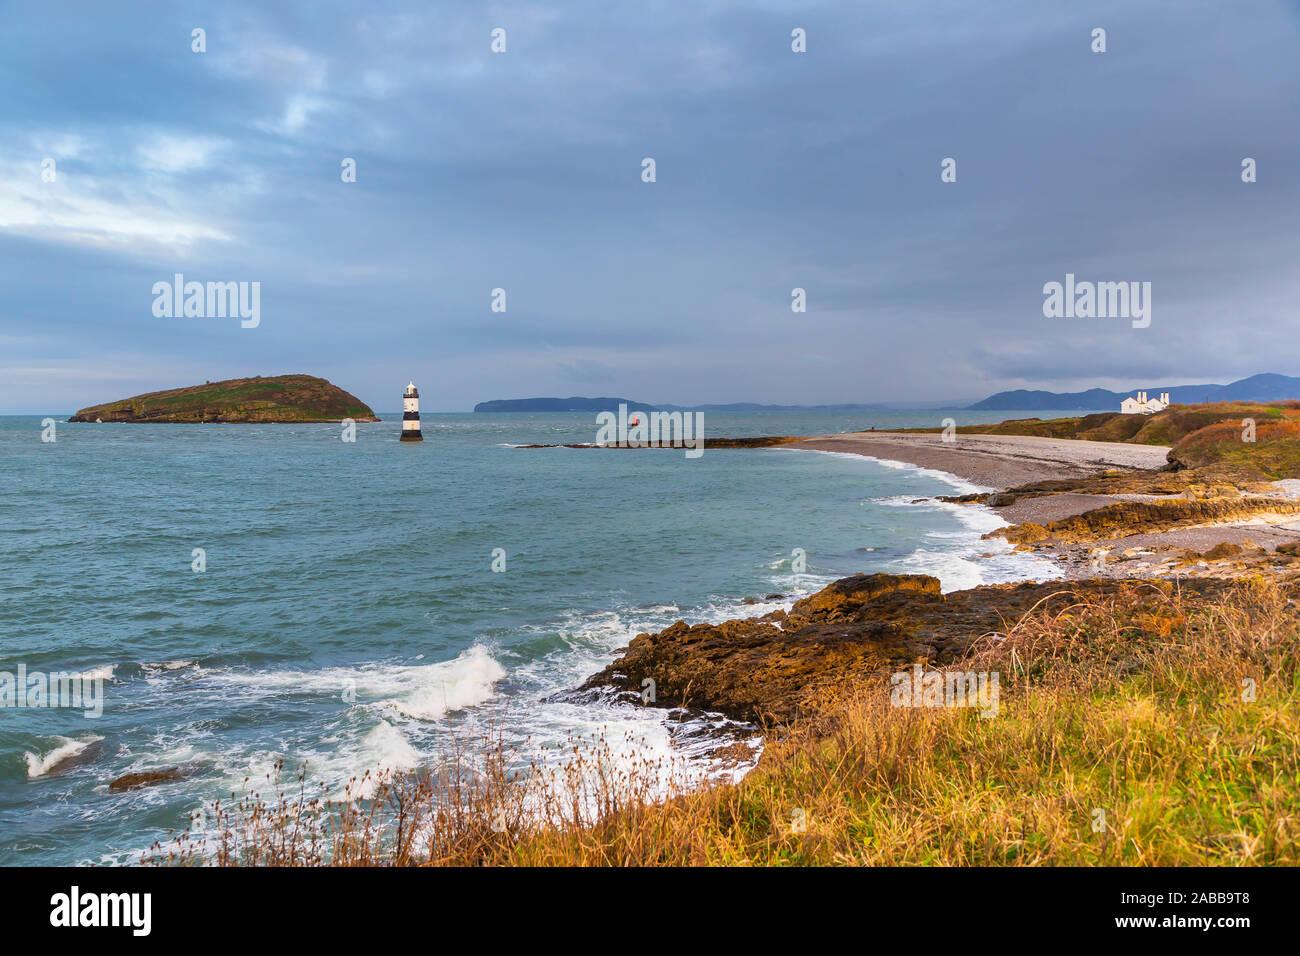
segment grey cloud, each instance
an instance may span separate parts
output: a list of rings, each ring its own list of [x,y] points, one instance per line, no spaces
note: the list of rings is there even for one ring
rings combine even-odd
[[[1295,180],[1298,4],[1257,4],[1249,16],[1220,5],[1118,1],[1071,7],[1020,0],[902,4],[653,3],[637,10],[607,2],[464,4],[379,1],[371,4],[162,4],[86,10],[62,26],[34,7],[9,9],[0,43],[0,80],[16,91],[0,121],[0,335],[7,368],[50,368],[66,357],[130,354],[130,392],[172,384],[179,369],[221,367],[232,373],[330,369],[342,385],[382,407],[394,381],[423,368],[449,370],[423,388],[427,408],[463,409],[498,395],[563,393],[583,380],[660,401],[846,402],[982,393],[1027,384],[1071,389],[1127,379],[1219,379],[1295,368]],[[175,272],[264,282],[264,321],[256,332],[166,324],[148,314],[148,285]],[[1065,275],[1152,281],[1156,306],[1150,330],[1044,320],[1041,285]],[[0,411],[61,410],[70,397],[38,376],[0,381]],[[41,155],[63,149],[57,190],[39,184]],[[498,285],[509,290],[510,312],[493,316],[486,297]],[[490,54],[488,30],[506,27],[510,52]],[[1107,27],[1110,52],[1089,53],[1089,30]],[[208,29],[208,54],[189,53],[190,28]],[[1260,182],[1240,183],[1241,157],[1259,160]],[[791,287],[807,288],[809,313],[789,312]],[[939,183],[939,160],[958,159],[958,183]],[[809,53],[790,53],[789,30],[807,28]],[[657,159],[658,183],[640,182],[641,157]],[[358,182],[339,182],[342,157],[358,160]],[[392,341],[409,342],[400,370],[389,366]]]

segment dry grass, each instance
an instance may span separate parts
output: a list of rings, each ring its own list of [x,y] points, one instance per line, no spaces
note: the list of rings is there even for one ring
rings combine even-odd
[[[720,785],[656,800],[657,767],[612,770],[597,752],[575,748],[559,777],[510,770],[502,747],[451,754],[424,776],[382,781],[373,799],[332,804],[307,798],[303,787],[267,801],[251,794],[215,813],[202,850],[189,832],[158,849],[151,862],[294,865],[762,865],[813,864],[1069,865],[1294,864],[1300,861],[1300,685],[1296,669],[1300,615],[1287,590],[1258,578],[1242,580],[1213,602],[1182,594],[1169,582],[1130,585],[1115,598],[1082,600],[1049,613],[1040,608],[976,643],[962,669],[998,672],[1001,694],[999,716],[982,720],[973,709],[894,707],[887,686],[857,686],[826,702],[820,714],[770,741],[761,764],[738,785]],[[1243,681],[1254,681],[1256,698],[1246,701]]]
[[[1258,516],[1296,514],[1300,511],[1300,500],[1277,497],[1243,497],[1235,495],[1206,499],[1180,499],[1145,501],[1120,501],[1043,525],[1031,522],[994,530],[986,534],[985,538],[1002,537],[1013,543],[1032,543],[1048,539],[1070,542],[1085,542],[1141,533],[1220,523],[1238,523]]]
[[[1115,411],[1061,419],[1014,419],[995,424],[961,426],[963,434],[1021,435],[1173,446],[1169,458],[1181,468],[1208,469],[1227,477],[1235,476],[1240,482],[1300,477],[1300,400],[1262,402],[1222,402],[1173,406],[1152,415],[1126,415]],[[1252,440],[1246,440],[1246,420],[1256,423],[1256,434]],[[900,430],[917,433],[938,433],[942,428],[921,428]]]

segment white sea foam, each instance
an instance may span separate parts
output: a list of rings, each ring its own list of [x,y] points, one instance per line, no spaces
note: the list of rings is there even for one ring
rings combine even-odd
[[[875,496],[866,500],[885,507],[919,508],[950,513],[963,527],[963,531],[929,531],[926,536],[937,541],[952,541],[952,548],[919,548],[886,566],[886,570],[929,574],[939,579],[944,592],[967,589],[981,585],[1026,580],[1050,580],[1061,576],[1060,567],[1045,559],[1018,551],[1003,538],[984,539],[983,535],[1010,524],[995,511],[984,505],[941,501],[936,496],[904,495]],[[977,485],[949,473],[897,461],[841,452],[818,452],[845,458],[865,458],[887,467],[943,481],[960,494],[985,494],[997,489]]]
[[[903,471],[944,482],[956,490],[958,494],[968,494],[987,493],[998,490],[987,486],[977,485],[948,472],[923,467],[906,462],[849,452],[826,451],[818,449],[788,449],[792,451],[809,452],[851,460],[866,460],[894,470]]]
[[[923,549],[918,549],[897,562],[897,570],[914,573],[923,573],[938,578],[945,593],[956,590],[968,589],[985,583],[979,567],[972,561],[956,553]]]
[[[321,752],[305,755],[305,762],[312,778],[331,783],[333,799],[343,799],[345,787],[351,786],[347,796],[353,799],[368,799],[377,789],[379,775],[404,773],[419,767],[423,758],[402,730],[388,721],[383,720],[358,737],[340,741],[334,746]]]
[[[390,669],[383,674],[381,683],[396,693],[386,701],[400,713],[422,720],[437,720],[450,713],[481,704],[493,697],[494,684],[506,676],[506,671],[482,645],[474,645],[453,660],[429,665],[422,665],[398,671]]]
[[[507,673],[485,646],[475,644],[451,660],[419,665],[371,663],[350,667],[332,667],[316,669],[226,670],[208,676],[229,699],[248,701],[289,694],[311,694],[339,697],[350,703],[381,707],[421,720],[438,720],[451,713],[482,704],[493,697],[494,685]]]
[[[92,680],[115,681],[114,673],[117,665],[113,664],[108,664],[89,669],[73,676],[82,680],[88,681]]]
[[[720,766],[707,755],[722,743],[721,734],[738,725],[714,714],[687,719],[672,735],[657,715],[633,725],[626,718],[613,727],[604,724],[598,731],[576,739],[572,745],[555,749],[535,760],[524,783],[524,807],[532,825],[564,822],[546,818],[541,805],[562,807],[565,817],[575,809],[585,822],[595,822],[605,808],[604,797],[611,791],[620,798],[641,796],[661,800],[696,789],[710,781],[737,782],[757,764],[762,745],[760,738],[751,738],[751,759]],[[581,759],[574,762],[575,750]]]
[[[960,494],[966,494],[989,493],[997,489],[975,484],[950,473],[934,469],[926,468],[905,462],[868,456],[853,456],[867,459],[889,468],[908,472],[922,476],[939,480],[951,485]]]
[[[205,670],[184,667],[155,671],[151,681],[189,680],[232,706],[278,706],[297,697],[336,699],[337,707],[308,739],[284,740],[281,750],[221,750],[202,755],[172,735],[158,735],[140,759],[142,767],[208,761],[223,780],[218,792],[243,791],[245,778],[254,789],[266,786],[266,779],[283,760],[283,776],[292,779],[305,767],[308,781],[330,785],[332,797],[341,798],[344,788],[353,781],[352,799],[363,799],[374,794],[376,772],[402,773],[422,766],[421,749],[411,735],[429,736],[425,728],[455,713],[478,708],[492,700],[497,682],[507,675],[505,669],[484,645],[474,645],[452,659],[426,664],[366,663],[355,667],[247,669],[242,667]],[[212,787],[211,774],[203,774],[204,788]]]
[[[382,720],[345,727],[333,723],[310,747],[294,748],[289,752],[255,751],[238,755],[222,754],[215,758],[216,767],[224,779],[214,788],[209,779],[207,787],[219,793],[257,793],[265,800],[270,792],[296,785],[299,774],[303,774],[309,791],[315,795],[317,787],[327,786],[329,802],[364,800],[374,796],[382,779],[413,771],[425,763],[425,759],[403,730],[390,721]]]
[[[761,738],[750,736],[752,729],[716,714],[686,714],[627,700],[627,695],[601,695],[580,699],[549,695],[572,688],[609,663],[612,654],[639,633],[659,630],[684,617],[693,623],[715,623],[736,618],[762,615],[778,608],[788,608],[792,600],[749,604],[730,598],[716,598],[683,614],[677,605],[603,612],[571,612],[560,628],[566,646],[545,657],[524,662],[510,673],[513,681],[526,690],[527,711],[512,714],[513,700],[499,715],[504,725],[519,734],[512,740],[543,769],[533,785],[546,789],[581,788],[576,780],[563,780],[561,770],[571,749],[538,749],[539,741],[573,741],[588,757],[583,772],[589,774],[598,767],[624,774],[635,773],[660,798],[694,787],[706,780],[739,780],[756,762],[763,746]],[[746,737],[753,748],[753,759],[736,764],[718,762],[710,752],[726,744],[732,732]]]
[[[893,495],[867,498],[866,501],[875,504],[888,507],[913,507],[921,505],[933,506],[943,503],[933,496],[914,495]]]
[[[1061,567],[1044,558],[1018,551],[1002,537],[982,539],[983,532],[1007,525],[1001,517],[978,506],[951,505],[971,512],[969,517],[959,510],[958,514],[971,529],[963,532],[932,532],[927,535],[937,541],[953,541],[953,546],[946,548],[919,548],[889,565],[890,570],[931,575],[939,579],[943,593],[971,588],[981,585],[1029,580],[1049,580],[1061,577]]]
[[[27,768],[27,775],[30,780],[45,776],[59,763],[84,751],[90,746],[105,739],[101,736],[92,736],[84,739],[75,739],[64,737],[55,738],[62,742],[44,754],[25,752],[24,756]]]

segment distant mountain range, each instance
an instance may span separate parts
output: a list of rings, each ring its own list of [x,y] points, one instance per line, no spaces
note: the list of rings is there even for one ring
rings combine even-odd
[[[478,403],[473,412],[584,412],[615,411],[621,403],[627,405],[630,411],[833,411],[887,410],[893,406],[881,404],[848,404],[805,406],[795,405],[768,405],[753,403],[710,404],[686,406],[644,403],[624,398],[608,397],[589,398],[585,397],[538,398],[507,400],[496,400]]]
[[[1020,410],[1043,409],[1078,410],[1119,410],[1120,401],[1143,389],[1153,397],[1167,391],[1173,404],[1186,404],[1213,401],[1268,401],[1300,397],[1300,378],[1265,372],[1224,385],[1217,384],[1144,386],[1124,392],[1116,392],[1103,389],[1091,389],[1083,392],[1061,393],[1038,390],[1019,390],[999,392],[966,408],[970,410]]]
[[[1146,386],[1121,393],[1098,388],[1080,392],[1060,393],[1042,390],[1017,390],[1000,392],[972,405],[962,406],[965,410],[1057,410],[1118,411],[1121,401],[1142,389],[1155,396],[1168,391],[1172,402],[1185,404],[1212,401],[1268,401],[1300,397],[1300,378],[1266,372],[1224,385],[1219,384]],[[745,402],[686,406],[647,403],[616,397],[568,397],[483,401],[474,407],[474,412],[588,412],[613,411],[622,403],[632,410],[743,412],[748,411],[882,411],[912,408],[943,408],[933,403],[892,403],[809,405],[769,405]]]

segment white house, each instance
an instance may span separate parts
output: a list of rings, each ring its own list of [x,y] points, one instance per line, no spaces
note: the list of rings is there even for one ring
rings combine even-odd
[[[1170,405],[1169,393],[1163,391],[1158,399],[1148,399],[1148,393],[1144,391],[1138,391],[1136,397],[1125,398],[1121,405],[1121,414],[1152,414],[1163,410]]]

